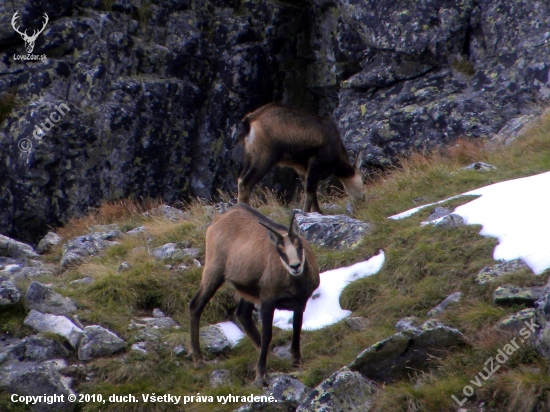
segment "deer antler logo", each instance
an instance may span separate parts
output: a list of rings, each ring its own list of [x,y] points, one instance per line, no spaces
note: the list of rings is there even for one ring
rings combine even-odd
[[[44,13],[44,21],[41,31],[34,30],[32,37],[27,34],[25,29],[25,32],[21,32],[18,27],[16,27],[18,17],[20,12],[16,11],[12,18],[12,25],[15,31],[20,34],[22,38],[25,42],[25,46],[27,51],[30,55],[33,51],[35,44],[35,42],[38,37],[44,30],[49,20],[48,14]]]

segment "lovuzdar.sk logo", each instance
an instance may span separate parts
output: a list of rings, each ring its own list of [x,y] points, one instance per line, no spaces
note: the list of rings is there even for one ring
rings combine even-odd
[[[13,29],[19,34],[20,34],[25,43],[25,46],[27,53],[26,55],[20,55],[14,54],[14,60],[30,60],[34,61],[39,60],[47,60],[46,55],[38,55],[32,54],[34,49],[35,43],[38,37],[44,30],[49,20],[48,14],[44,13],[43,18],[44,20],[42,28],[39,30],[34,30],[32,35],[28,35],[26,30],[23,32],[19,30],[20,26],[17,21],[20,16],[18,11],[16,11],[13,16],[11,21]]]

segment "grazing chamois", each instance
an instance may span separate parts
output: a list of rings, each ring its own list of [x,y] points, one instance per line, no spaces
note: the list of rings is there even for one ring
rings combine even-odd
[[[237,308],[236,314],[246,333],[260,353],[256,369],[256,382],[261,385],[265,384],[267,355],[272,337],[272,327],[275,308],[294,311],[293,324],[293,335],[290,351],[293,356],[293,364],[298,367],[301,363],[300,336],[304,311],[308,300],[320,283],[319,270],[311,246],[299,233],[299,226],[293,217],[289,228],[273,222],[247,205],[238,204],[219,217],[206,231],[206,250],[205,264],[199,289],[189,305],[190,320],[191,356],[197,368],[202,362],[199,340],[199,324],[202,311],[219,287],[227,280],[232,284],[241,298]],[[261,304],[260,314],[262,323],[262,332],[261,336],[253,320],[254,304]]]
[[[279,104],[268,104],[243,117],[241,128],[236,137],[244,146],[244,164],[238,180],[238,202],[248,204],[253,186],[276,164],[292,167],[298,174],[305,188],[306,194],[304,210],[321,213],[317,198],[317,189],[319,181],[334,175],[340,179],[348,192],[354,199],[362,200],[364,196],[364,187],[359,168],[360,154],[356,158],[355,166],[351,164],[336,125],[330,120],[299,109],[287,107]]]

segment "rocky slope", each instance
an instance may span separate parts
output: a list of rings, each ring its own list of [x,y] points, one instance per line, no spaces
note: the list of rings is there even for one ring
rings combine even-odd
[[[45,233],[48,225],[56,225],[108,199],[127,197],[161,197],[169,203],[190,196],[211,197],[218,189],[234,190],[240,155],[232,137],[241,115],[268,101],[283,101],[331,116],[338,122],[352,158],[362,148],[366,149],[365,162],[370,167],[387,167],[409,151],[435,147],[462,137],[513,136],[549,97],[549,5],[543,2],[466,0],[404,2],[320,0],[298,2],[276,1],[129,1],[42,2],[23,0],[0,5],[0,93],[4,96],[0,129],[0,232],[29,242]],[[51,19],[36,43],[34,54],[46,54],[48,61],[28,62],[15,61],[13,55],[23,53],[23,42],[9,24],[16,9],[22,15],[22,27],[38,28],[44,11]],[[61,120],[37,139],[32,134],[58,107],[63,107]],[[270,179],[276,187],[285,186],[280,178]]]

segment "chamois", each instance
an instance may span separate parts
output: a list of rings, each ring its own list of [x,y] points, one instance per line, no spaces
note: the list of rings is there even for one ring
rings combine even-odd
[[[290,351],[293,356],[293,364],[298,367],[301,363],[300,340],[303,314],[308,300],[320,283],[319,270],[312,249],[308,242],[299,235],[299,227],[293,216],[289,228],[273,222],[247,205],[237,204],[224,214],[218,217],[206,232],[206,250],[205,265],[199,290],[189,304],[190,322],[191,352],[190,356],[197,368],[202,362],[199,340],[199,324],[202,311],[219,287],[227,280],[235,287],[237,293],[241,298],[236,311],[237,316],[245,332],[260,353],[256,369],[256,382],[261,385],[265,383],[267,353],[272,337],[272,326],[275,308],[294,311],[293,324],[293,335]],[[261,337],[252,317],[255,303],[261,305],[262,332]]]
[[[361,154],[358,154],[354,167],[350,162],[336,125],[328,119],[294,108],[287,107],[279,104],[268,104],[243,117],[241,128],[236,137],[244,146],[244,164],[238,180],[238,202],[248,204],[251,192],[256,183],[276,164],[292,167],[298,174],[305,188],[306,194],[304,211],[321,212],[317,199],[317,189],[319,181],[334,175],[340,179],[348,192],[354,199],[362,200],[364,196],[364,189],[359,166]]]

